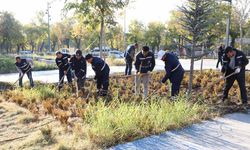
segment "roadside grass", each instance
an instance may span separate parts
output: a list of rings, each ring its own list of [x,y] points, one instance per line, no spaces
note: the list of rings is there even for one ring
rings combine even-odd
[[[54,85],[39,85],[32,89],[27,88],[10,90],[5,94],[5,98],[15,102],[27,108],[32,112],[33,103],[39,106],[43,103],[44,110],[50,108],[50,113],[63,123],[67,125],[70,114],[68,114],[72,107],[81,112],[78,116],[82,121],[81,125],[85,130],[73,130],[74,138],[84,138],[84,141],[88,141],[86,147],[97,147],[101,149],[110,147],[120,143],[123,143],[151,135],[158,134],[168,130],[181,128],[191,124],[199,122],[209,117],[209,107],[203,104],[192,103],[188,101],[189,98],[184,95],[178,96],[174,102],[166,97],[151,96],[146,103],[142,100],[135,100],[135,97],[130,97],[131,100],[125,100],[118,96],[119,93],[115,93],[110,102],[107,98],[102,98],[97,101],[93,97],[87,105],[82,99],[80,103],[77,99],[72,99],[71,92],[62,92],[65,94],[59,94]],[[67,144],[63,143],[60,140],[58,141],[60,149],[64,149]],[[23,122],[28,122],[33,121],[28,119],[21,120]],[[45,139],[51,139],[46,137],[48,135],[46,131]],[[66,87],[65,91],[71,91]]]
[[[106,60],[107,64],[111,66],[125,66],[126,64],[124,58],[120,58],[108,57]]]
[[[14,100],[18,100],[32,102],[40,102],[49,98],[60,98],[64,95],[60,95],[57,90],[53,85],[36,85],[36,87],[34,88],[28,89],[30,88],[15,88],[17,89],[7,91],[6,95],[10,96],[8,97]],[[64,96],[66,94],[65,92]]]
[[[34,68],[31,70],[37,71],[52,70],[57,69],[57,68],[56,64],[48,64],[44,62],[34,61]]]
[[[110,104],[106,105],[104,101],[99,101],[94,105],[90,105],[87,107],[85,115],[83,117],[84,122],[88,125],[88,137],[91,141],[99,146],[104,147],[108,147],[110,146],[144,137],[154,134],[158,134],[163,132],[167,130],[176,129],[195,123],[199,122],[207,117],[208,109],[205,105],[192,104],[188,102],[186,97],[182,96],[175,101],[170,101],[165,98],[155,98],[150,99],[148,103],[140,102],[142,103],[130,103],[122,102],[118,100],[113,100]]]

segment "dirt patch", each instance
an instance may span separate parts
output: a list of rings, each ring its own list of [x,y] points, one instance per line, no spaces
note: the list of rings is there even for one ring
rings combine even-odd
[[[75,140],[75,135],[69,130],[73,130],[73,128],[62,126],[60,122],[59,122],[51,116],[48,115],[44,116],[39,116],[34,115],[26,109],[19,106],[14,103],[6,102],[2,102],[0,105],[0,149],[44,149],[75,148],[84,147],[87,149],[95,149],[90,146],[87,142],[81,139],[82,144],[79,139]]]

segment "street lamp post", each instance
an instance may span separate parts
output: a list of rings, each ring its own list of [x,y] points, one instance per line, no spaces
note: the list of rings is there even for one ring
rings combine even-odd
[[[50,17],[50,13],[49,9],[51,8],[49,1],[47,4],[47,8],[46,13],[48,17],[48,48],[50,52],[51,50],[50,37],[50,22],[51,18]]]
[[[223,0],[229,2],[230,4],[230,8],[227,19],[226,35],[226,47],[229,46],[229,37],[230,33],[231,19],[231,12],[232,0]]]

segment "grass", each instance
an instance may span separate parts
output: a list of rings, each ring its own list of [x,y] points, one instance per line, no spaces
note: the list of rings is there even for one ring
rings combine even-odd
[[[126,65],[125,62],[124,58],[120,58],[108,57],[106,60],[107,63],[111,66],[125,66]]]
[[[17,88],[13,90],[8,91],[7,95],[12,96],[12,99],[22,99],[23,101],[27,101],[32,102],[41,101],[45,100],[49,98],[59,98],[64,95],[59,95],[59,94],[56,88],[51,85],[37,85],[36,88],[28,89],[30,88]]]
[[[94,97],[89,104],[81,103],[84,101],[75,99],[69,100],[71,97],[69,93],[60,96],[53,86],[40,85],[33,89],[17,89],[9,91],[12,96],[10,99],[22,99],[21,105],[27,101],[31,104],[36,103],[38,105],[45,102],[49,103],[42,106],[46,108],[48,111],[50,106],[50,114],[53,114],[63,124],[68,124],[69,114],[70,108],[75,105],[75,108],[79,109],[83,112],[78,116],[83,119],[81,125],[84,130],[73,130],[73,134],[78,138],[84,138],[84,141],[89,141],[91,147],[106,148],[117,144],[126,142],[151,135],[161,133],[167,130],[180,128],[200,121],[207,117],[209,108],[204,105],[193,104],[188,101],[188,97],[184,96],[180,96],[174,102],[165,97],[161,97],[153,96],[149,98],[148,102],[131,100],[129,101],[125,101],[119,97],[118,91],[113,97],[111,102],[107,102],[106,99],[99,99],[96,103]],[[41,132],[44,138],[48,143],[51,143],[51,135],[50,131],[53,128],[44,128]],[[64,143],[61,143],[61,149],[64,149]],[[26,123],[26,119],[22,121]]]
[[[164,131],[171,129],[175,129],[180,128],[184,126],[192,124],[204,119],[204,114],[209,109],[204,105],[190,104],[185,97],[180,97],[177,101],[173,102],[169,101],[164,98],[158,98],[154,97],[147,104],[143,103],[127,103],[116,101],[112,101],[109,105],[105,105],[106,102],[100,101],[95,105],[91,105],[86,109],[86,113],[84,116],[84,120],[89,127],[88,132],[89,138],[94,144],[100,145],[104,147],[114,145],[125,141],[129,141],[147,136],[153,134],[158,134]]]

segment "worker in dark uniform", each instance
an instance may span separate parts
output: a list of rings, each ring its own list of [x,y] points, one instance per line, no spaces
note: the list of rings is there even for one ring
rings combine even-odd
[[[141,82],[143,82],[144,92],[144,98],[146,98],[148,94],[149,75],[149,72],[152,72],[155,66],[155,60],[154,55],[153,53],[149,51],[149,47],[147,46],[143,46],[142,51],[137,54],[136,57],[135,65],[137,76],[136,74],[135,83],[135,94],[140,94],[140,86]]]
[[[86,61],[84,57],[82,56],[82,52],[81,50],[77,50],[75,54],[70,60],[71,67],[73,72],[73,75],[76,77],[77,83],[78,88],[82,90],[84,93],[84,83],[86,78],[87,68]]]
[[[129,47],[126,51],[125,54],[126,67],[125,70],[125,75],[131,75],[132,68],[132,64],[134,60],[136,49],[138,48],[138,44],[136,43],[130,46]]]
[[[218,60],[216,66],[217,69],[219,65],[219,62],[222,66],[222,59],[225,49],[225,47],[222,43],[221,45],[218,49]]]
[[[19,73],[19,86],[22,87],[23,87],[23,83],[22,80],[25,73],[26,73],[28,78],[30,82],[30,87],[34,87],[34,84],[32,76],[32,70],[31,66],[27,60],[25,59],[21,59],[18,55],[16,58],[16,62],[15,64],[17,69]]]
[[[58,51],[56,53],[56,60],[55,60],[57,65],[59,69],[59,89],[62,88],[64,80],[64,76],[67,76],[67,80],[70,85],[72,85],[72,76],[69,62],[68,61],[68,60],[71,56],[68,54],[62,54],[62,52]]]
[[[162,80],[160,81],[163,83],[164,83],[169,79],[172,85],[171,88],[171,96],[177,96],[179,94],[181,82],[182,82],[184,74],[184,70],[178,59],[178,58],[175,54],[171,53],[164,53],[160,59],[165,62],[165,68],[166,74]]]
[[[96,80],[97,86],[97,94],[100,96],[106,96],[108,93],[109,81],[109,77],[110,69],[108,65],[100,58],[96,57],[94,57],[90,54],[87,54],[85,58],[89,64],[90,63],[92,66],[93,71],[94,69],[95,75],[94,79]]]
[[[249,62],[246,56],[243,52],[238,50],[230,46],[225,49],[225,53],[223,57],[223,62],[222,73],[224,73],[226,77],[230,75],[233,75],[225,79],[226,80],[224,90],[223,97],[222,101],[226,101],[224,100],[228,98],[228,93],[233,84],[236,79],[240,88],[241,96],[241,98],[243,106],[247,106],[248,99],[247,97],[247,93],[245,83],[245,67]]]

